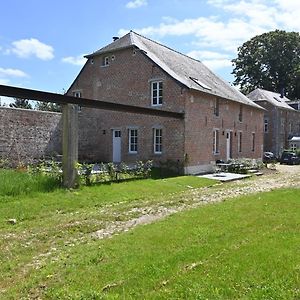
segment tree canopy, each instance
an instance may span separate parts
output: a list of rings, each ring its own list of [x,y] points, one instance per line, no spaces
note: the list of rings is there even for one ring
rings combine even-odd
[[[239,86],[242,92],[246,94],[257,88],[261,88],[275,92],[281,92],[283,88],[287,96],[291,99],[300,99],[300,36],[298,32],[288,32],[280,30],[276,30],[256,36],[251,39],[238,48],[238,57],[232,60],[234,68],[232,73],[235,77],[233,84]]]
[[[35,107],[38,110],[44,111],[61,112],[62,110],[60,105],[56,103],[47,102],[37,101]]]
[[[32,106],[30,102],[26,99],[14,98],[14,103],[10,103],[9,106],[13,108],[19,108],[28,109],[32,109]]]

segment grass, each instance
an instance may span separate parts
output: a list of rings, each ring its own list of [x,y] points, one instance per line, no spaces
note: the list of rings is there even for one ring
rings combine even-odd
[[[146,203],[146,193],[151,195],[152,199],[163,202],[172,193],[177,193],[194,186],[207,184],[194,177],[180,177],[163,180],[146,180],[86,188],[75,192],[57,191],[47,194],[40,194],[41,198],[20,198],[0,203],[0,212],[8,211],[12,203],[14,212],[21,203],[28,208],[40,202],[32,215],[15,226],[3,225],[0,232],[2,236],[1,253],[0,292],[3,288],[3,299],[41,298],[46,299],[296,299],[300,298],[300,235],[300,189],[281,190],[250,196],[203,207],[171,216],[164,220],[150,225],[138,227],[134,230],[103,240],[94,239],[89,236],[80,243],[72,242],[72,237],[98,229],[101,223],[92,223],[99,213],[101,220],[109,218],[108,210],[101,214],[100,208],[106,203],[117,205],[113,213],[119,210],[119,201],[129,204],[138,200]],[[67,226],[83,220],[87,222],[84,226]],[[43,257],[39,253],[50,253],[49,257]],[[61,211],[55,213],[55,198],[57,207]]]
[[[190,176],[162,179],[148,179],[108,184],[96,185],[75,190],[53,189],[52,193],[39,192],[40,187],[35,186],[36,178],[27,177],[28,174],[3,170],[0,174],[6,181],[0,197],[0,298],[2,289],[10,289],[15,285],[24,281],[24,276],[35,268],[40,257],[50,252],[55,248],[63,252],[75,241],[76,243],[89,242],[91,232],[101,229],[108,222],[119,220],[121,214],[122,220],[129,219],[133,215],[127,215],[126,211],[134,207],[158,204],[163,200],[190,189],[214,185],[214,181],[202,179]],[[29,183],[33,185],[32,189],[24,191],[21,189]],[[12,218],[18,220],[16,225],[9,224],[7,220]],[[12,298],[21,299],[15,293]],[[13,193],[6,193],[10,190],[17,191]]]
[[[0,225],[5,223],[5,219],[16,218],[20,221],[27,221],[59,213],[61,215],[83,209],[84,210],[100,208],[109,204],[114,204],[127,203],[137,201],[141,203],[145,201],[149,201],[153,202],[158,201],[161,197],[191,189],[214,185],[216,181],[190,176],[184,176],[162,179],[147,179],[116,183],[95,185],[91,187],[83,187],[77,190],[71,190],[59,189],[57,185],[53,183],[52,179],[47,176],[33,176],[15,171],[0,170]],[[49,193],[44,193],[47,191],[52,191]]]
[[[60,182],[56,178],[43,175],[32,175],[27,173],[23,171],[12,170],[0,169],[0,183],[1,181],[0,190],[0,196],[10,196],[27,195],[31,195],[38,192],[50,192],[55,190],[59,188]]]

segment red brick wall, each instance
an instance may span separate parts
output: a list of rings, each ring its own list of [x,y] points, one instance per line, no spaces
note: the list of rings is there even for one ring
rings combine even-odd
[[[181,86],[172,79],[141,52],[137,50],[134,56],[132,48],[118,51],[113,54],[108,55],[110,58],[110,62],[109,66],[102,66],[102,57],[98,56],[93,59],[93,63],[89,60],[84,67],[80,75],[71,87],[69,93],[75,90],[82,90],[82,97],[133,105],[151,107],[150,88],[150,81],[157,79],[163,80],[164,90],[164,100],[162,108],[165,110],[180,111],[184,108],[184,103],[181,94]],[[111,59],[112,55],[116,58],[112,61]]]
[[[242,122],[239,121],[239,117],[240,104],[236,102],[226,100],[220,98],[219,103],[219,116],[214,116],[214,103],[215,97],[202,93],[194,93],[187,95],[185,113],[186,111],[185,142],[185,151],[188,155],[189,159],[189,164],[192,166],[206,164],[211,161],[222,160],[226,161],[226,135],[227,131],[232,131],[232,158],[253,158],[257,159],[262,158],[263,134],[263,111],[243,105],[243,115]],[[213,129],[219,129],[219,154],[213,154]],[[242,152],[238,152],[238,132],[242,132]],[[255,132],[255,149],[253,152],[251,140],[252,132]]]
[[[169,159],[176,161],[183,159],[183,136],[184,124],[183,120],[171,119],[153,116],[137,115],[127,113],[113,112],[100,110],[88,109],[83,109],[79,119],[80,132],[79,141],[79,154],[81,159],[85,159],[108,162],[112,160],[112,151],[113,129],[121,130],[121,155],[122,161],[133,162],[139,160],[143,160],[152,159],[157,162]],[[162,128],[163,133],[162,146],[162,154],[154,154],[153,147],[153,127],[157,127]],[[129,143],[128,138],[129,128],[134,128],[138,130],[138,154],[129,154]],[[88,128],[85,127],[89,124]]]
[[[183,161],[183,140],[184,124],[183,120],[172,119],[160,117],[141,115],[83,108],[79,118],[80,130],[79,135],[79,156],[83,159],[106,161],[112,161],[112,129],[120,129],[122,136],[122,160],[130,162],[138,160],[152,159],[157,162],[169,159]],[[102,67],[102,57],[95,57],[92,64],[90,59],[69,90],[70,95],[73,91],[80,91],[83,97],[139,106],[151,107],[151,80],[163,80],[163,105],[157,109],[184,111],[184,99],[181,86],[155,65],[142,53],[138,51],[134,54],[132,49],[118,51],[113,54],[115,58],[111,60],[112,55],[108,55],[110,59],[110,66]],[[138,129],[138,154],[130,154],[128,150],[128,132],[130,126]],[[162,154],[154,154],[153,147],[153,126],[161,127],[163,131]]]
[[[127,104],[151,107],[151,95],[150,86],[151,80],[159,79],[163,81],[163,104],[160,109],[176,111],[186,111],[185,121],[165,118],[83,108],[79,118],[80,122],[79,153],[81,157],[93,160],[112,161],[112,129],[120,129],[122,133],[122,160],[130,162],[142,159],[152,159],[157,162],[169,159],[183,161],[186,153],[188,157],[188,166],[208,165],[218,159],[226,159],[226,147],[225,130],[233,130],[233,157],[262,158],[262,140],[263,112],[244,105],[243,110],[244,119],[242,123],[238,123],[239,103],[220,99],[220,117],[213,117],[213,103],[214,97],[198,92],[191,92],[164,72],[142,53],[138,51],[134,54],[132,49],[126,49],[110,54],[110,66],[102,67],[102,57],[94,57],[93,62],[89,60],[78,77],[70,88],[69,93],[80,91],[83,97]],[[153,154],[153,125],[163,128],[163,152],[160,156]],[[134,127],[138,129],[138,154],[128,154],[128,127]],[[220,154],[215,156],[212,152],[213,128],[220,128]],[[243,149],[242,153],[237,153],[237,137],[235,133],[239,130],[243,132]],[[255,151],[250,151],[250,137],[252,132],[256,132],[256,144]]]

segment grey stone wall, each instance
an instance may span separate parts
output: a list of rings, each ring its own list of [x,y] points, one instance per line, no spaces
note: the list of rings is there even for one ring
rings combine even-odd
[[[62,155],[62,122],[61,113],[47,112],[12,108],[0,107],[0,159],[7,159],[15,166],[21,163],[31,163],[41,158],[58,154]]]

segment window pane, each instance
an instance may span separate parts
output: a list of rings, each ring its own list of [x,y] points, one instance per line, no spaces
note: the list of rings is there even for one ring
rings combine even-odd
[[[163,83],[161,82],[152,82],[151,85],[151,89],[152,105],[158,105],[162,104],[163,98],[163,93],[162,89],[163,87]]]
[[[160,129],[154,129],[154,152],[159,153],[163,152],[162,151],[162,130]]]
[[[132,152],[137,152],[137,141],[138,143],[137,130],[135,129],[130,129],[129,132],[129,151]]]

